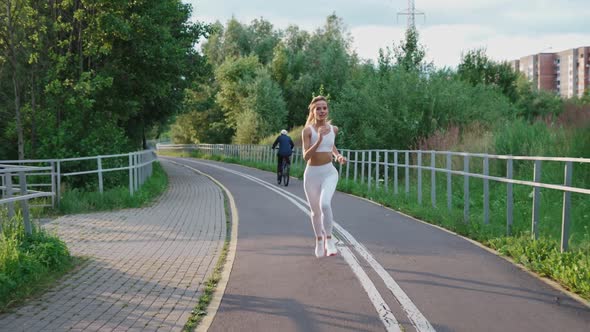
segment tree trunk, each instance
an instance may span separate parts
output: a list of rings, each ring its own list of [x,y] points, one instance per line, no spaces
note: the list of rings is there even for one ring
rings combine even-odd
[[[31,148],[30,157],[35,160],[36,137],[36,92],[35,71],[34,68],[31,77]]]
[[[20,106],[20,97],[18,89],[19,84],[18,83],[17,72],[16,68],[13,68],[13,83],[14,87],[15,105],[16,126],[18,143],[18,156],[19,160],[24,160],[24,143],[22,123],[21,117]]]
[[[20,108],[19,80],[18,77],[18,61],[16,51],[16,43],[14,34],[15,32],[15,26],[13,20],[12,14],[11,1],[6,1],[7,27],[7,32],[9,52],[9,58],[12,68],[12,79],[14,88],[16,129],[17,131],[18,156],[19,160],[24,159],[24,143],[23,132]]]
[[[145,135],[145,124],[143,120],[142,121],[142,146],[144,150],[147,149],[147,143]]]

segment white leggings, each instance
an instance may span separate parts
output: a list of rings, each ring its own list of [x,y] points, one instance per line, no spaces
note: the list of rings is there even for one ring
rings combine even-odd
[[[331,206],[331,201],[337,185],[338,179],[338,172],[331,162],[320,166],[307,166],[304,173],[304,188],[309,205],[311,209],[311,218],[312,224],[316,237],[322,237],[323,233],[327,236],[331,236],[332,232],[333,216]]]

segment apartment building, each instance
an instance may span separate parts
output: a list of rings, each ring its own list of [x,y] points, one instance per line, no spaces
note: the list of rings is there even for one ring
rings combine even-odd
[[[542,53],[526,56],[510,62],[513,68],[517,69],[521,72],[539,89],[555,92],[566,98],[570,98],[574,96],[581,97],[586,90],[590,89],[590,46],[586,46],[553,53]]]

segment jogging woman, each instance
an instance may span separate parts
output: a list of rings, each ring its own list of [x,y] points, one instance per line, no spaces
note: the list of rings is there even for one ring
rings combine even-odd
[[[321,95],[313,98],[309,106],[309,115],[305,127],[302,132],[303,151],[303,158],[307,163],[304,175],[304,188],[311,211],[311,219],[316,241],[315,254],[318,258],[324,256],[335,256],[338,252],[332,234],[333,215],[331,206],[331,202],[338,180],[338,173],[332,162],[332,155],[339,164],[347,163],[346,158],[339,153],[334,143],[339,127],[332,126],[328,118],[329,110],[326,98]]]

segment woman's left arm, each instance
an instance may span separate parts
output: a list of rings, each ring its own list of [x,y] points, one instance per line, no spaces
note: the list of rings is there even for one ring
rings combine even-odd
[[[332,152],[334,157],[338,163],[343,164],[347,162],[346,158],[342,155],[339,152],[335,144],[334,144],[332,148]],[[338,133],[338,127],[334,126],[333,127],[334,132],[335,136],[335,140]]]

